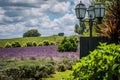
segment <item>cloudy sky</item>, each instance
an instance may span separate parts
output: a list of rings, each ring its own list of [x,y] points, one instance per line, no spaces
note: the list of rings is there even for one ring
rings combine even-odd
[[[22,37],[23,33],[27,31],[28,30],[33,29],[37,29],[42,35],[43,36],[48,36],[58,34],[60,32],[64,32],[66,36],[67,35],[71,35],[75,34],[74,31],[74,25],[79,22],[78,21],[76,18],[74,10],[75,6],[79,1],[80,0],[0,0],[0,38],[9,38]],[[83,4],[84,2],[87,6],[89,4],[89,0],[83,0]]]

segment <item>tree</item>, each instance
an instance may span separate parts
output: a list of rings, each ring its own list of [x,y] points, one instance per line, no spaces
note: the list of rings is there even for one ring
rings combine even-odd
[[[58,33],[58,36],[64,36],[64,33]]]
[[[78,34],[83,34],[86,28],[84,23],[82,21],[80,24],[80,27],[77,23],[75,26],[74,32]]]
[[[76,23],[74,31],[75,33],[79,33],[79,25],[77,24]]]
[[[39,30],[36,29],[32,29],[30,30],[29,30],[23,34],[23,37],[37,37],[42,35],[37,31]]]

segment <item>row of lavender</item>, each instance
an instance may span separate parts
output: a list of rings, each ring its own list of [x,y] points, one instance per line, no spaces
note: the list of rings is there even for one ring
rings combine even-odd
[[[26,47],[12,48],[0,48],[0,58],[4,58],[5,59],[17,57],[20,58],[33,57],[38,58],[36,57],[48,58],[46,57],[55,58],[64,58],[65,57],[78,59],[79,57],[79,48],[77,52],[58,52],[57,50],[57,46],[55,45],[51,45],[53,46],[46,46],[32,47]]]

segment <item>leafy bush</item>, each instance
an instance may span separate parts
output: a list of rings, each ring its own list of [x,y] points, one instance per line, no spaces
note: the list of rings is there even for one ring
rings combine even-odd
[[[99,47],[92,52],[86,57],[84,57],[77,62],[76,65],[73,66],[73,75],[76,80],[112,80],[116,79],[116,80],[120,80],[120,49],[120,45],[111,44],[107,45],[105,44],[107,43],[102,43],[102,45],[101,43]],[[119,79],[117,79],[118,77]]]
[[[68,39],[65,37],[62,42],[58,45],[58,51],[65,52],[73,52],[71,51],[76,52],[77,50],[77,45],[78,47],[76,39],[71,39],[73,38]]]
[[[43,43],[44,46],[49,46],[50,44],[48,40],[44,40]]]
[[[18,42],[14,42],[11,44],[13,48],[20,47],[21,47],[20,43]]]
[[[51,40],[50,45],[55,45],[55,42],[52,42]]]
[[[66,70],[66,68],[65,64],[58,64],[58,69],[56,69],[60,72],[62,72]]]
[[[39,43],[38,46],[44,46],[55,45],[55,42],[52,42],[51,40],[51,42],[47,40],[43,40],[45,41]]]
[[[32,47],[33,46],[32,42],[27,42],[26,45],[28,47]]]
[[[12,48],[12,45],[11,44],[7,42],[5,45],[5,48]]]
[[[37,46],[37,44],[38,43],[34,42],[33,41],[32,46]]]
[[[77,61],[72,59],[66,58],[63,59],[55,65],[57,65],[57,70],[61,72],[64,71],[68,70],[72,70],[72,64],[73,66],[76,62]]]
[[[39,46],[43,46],[43,43],[41,42],[37,45]]]
[[[2,70],[2,75],[6,77],[7,78],[9,78],[9,80],[23,80],[26,79],[24,80],[28,79],[27,80],[31,78],[31,79],[40,80],[43,78],[51,77],[50,76],[50,74],[53,74],[55,72],[54,67],[54,65],[48,61],[47,61],[44,63],[43,63],[36,61],[31,61],[26,63],[24,62],[21,64],[16,64],[16,66],[14,67],[10,66],[12,67],[9,66],[8,68]],[[1,80],[3,80],[2,78]]]

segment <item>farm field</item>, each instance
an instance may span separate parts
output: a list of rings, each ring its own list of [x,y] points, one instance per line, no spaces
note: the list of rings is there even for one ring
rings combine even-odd
[[[19,38],[5,39],[0,39],[0,48],[6,47],[5,46],[5,45],[7,42],[10,43],[14,42],[18,42],[23,46],[25,43],[30,42],[34,42],[39,43],[45,40],[52,41],[58,43],[64,38],[61,36],[49,36],[47,37],[31,37]]]
[[[71,68],[72,70],[72,65],[74,65],[79,58],[79,44],[78,46],[78,50],[75,52],[60,52],[56,49],[58,49],[58,44],[54,45],[42,46],[34,46],[28,47],[30,46],[23,47],[5,48],[0,48],[0,79],[11,80],[15,79],[22,80],[20,79],[31,80],[40,80],[38,79],[47,80],[58,80],[65,79],[69,78],[72,73]],[[45,40],[53,41],[57,43],[58,42],[63,41],[61,40],[65,37],[55,36],[51,36],[53,37],[40,37],[24,38],[6,39],[1,39],[0,42],[1,43],[0,46],[3,47],[7,42],[11,43],[16,41],[20,43],[22,45],[28,41],[32,41],[31,42],[35,41],[36,43],[41,42]],[[4,77],[5,76],[7,77]]]

